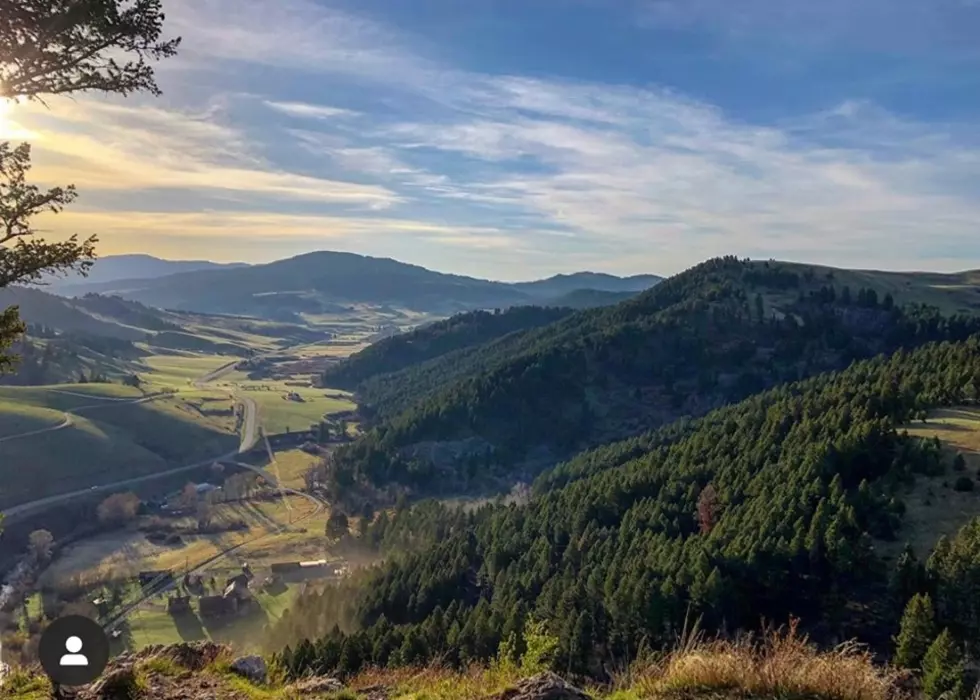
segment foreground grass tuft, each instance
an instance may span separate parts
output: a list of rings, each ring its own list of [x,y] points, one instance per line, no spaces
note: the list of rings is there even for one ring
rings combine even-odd
[[[792,623],[789,628],[759,637],[746,636],[735,640],[710,640],[699,634],[688,635],[674,651],[654,659],[636,663],[609,687],[585,689],[597,700],[892,700],[898,696],[899,671],[873,665],[870,654],[855,645],[845,645],[831,651],[819,651]],[[515,665],[495,663],[459,671],[435,665],[423,668],[367,669],[351,679],[344,690],[316,695],[325,700],[354,700],[363,696],[363,690],[384,688],[390,700],[485,700],[513,687],[529,674]],[[165,654],[149,658],[114,678],[120,685],[116,698],[137,698],[145,692],[148,678],[170,677],[180,692],[182,675],[207,676],[219,683],[211,690],[215,698],[232,697],[253,700],[294,700],[311,695],[285,685],[273,667],[268,685],[258,686],[230,671],[230,655],[226,650],[194,672]],[[9,675],[0,697],[21,700],[38,700],[51,696],[46,679],[28,670],[18,670]],[[980,700],[979,690],[971,700]]]
[[[42,675],[38,669],[12,669],[3,679],[3,684],[0,690],[0,698],[11,697],[20,700],[38,700],[51,698],[51,686],[46,676]]]
[[[799,698],[819,698],[823,700],[887,700],[894,696],[900,672],[874,665],[870,654],[853,644],[843,645],[832,651],[822,653],[804,636],[799,636],[794,622],[788,630],[769,633],[760,639],[746,636],[733,641],[723,640],[709,641],[695,634],[662,660],[634,669],[627,680],[628,686],[638,697],[667,696],[681,692],[723,692],[760,697]]]

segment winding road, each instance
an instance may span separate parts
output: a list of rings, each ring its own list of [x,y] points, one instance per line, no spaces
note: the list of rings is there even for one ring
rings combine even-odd
[[[138,484],[196,469],[216,462],[229,462],[243,469],[257,473],[278,490],[284,499],[288,495],[296,496],[312,501],[315,508],[292,523],[299,523],[320,513],[328,504],[313,495],[282,486],[277,477],[261,468],[238,461],[237,457],[251,450],[259,442],[258,406],[253,399],[232,390],[232,395],[244,408],[239,447],[233,451],[188,465],[133,478],[125,479],[36,500],[9,508],[2,512],[3,517],[8,520],[57,505],[75,498]],[[72,414],[111,405],[144,403],[171,394],[163,392],[134,399],[122,399],[111,397],[91,397],[85,394],[55,389],[50,389],[54,392],[100,399],[102,403],[80,407],[64,412],[64,421],[57,425],[0,439],[0,442],[31,437],[67,428],[73,425]],[[145,602],[176,587],[177,578],[167,581],[167,576],[149,584],[139,598],[126,605],[109,619],[99,621],[107,631],[112,631]],[[182,575],[195,574],[205,570],[214,563],[242,548],[265,538],[279,534],[288,526],[281,526],[279,530],[268,532],[230,547],[185,571]],[[235,360],[207,373],[192,383],[196,388],[203,389],[205,385],[235,370],[240,360]]]
[[[50,393],[55,393],[91,399],[98,400],[103,403],[86,405],[74,408],[69,411],[63,411],[63,421],[56,425],[0,438],[0,443],[22,439],[65,429],[73,425],[72,416],[85,411],[123,404],[138,404],[154,400],[167,394],[161,392],[134,399],[128,399],[113,397],[101,397],[88,394],[53,389],[49,389]]]
[[[7,508],[0,513],[7,521],[84,496],[90,496],[102,492],[136,485],[194,470],[218,461],[234,460],[238,455],[248,452],[258,441],[258,407],[253,399],[236,396],[244,408],[244,416],[239,447],[227,453],[186,465],[141,476],[114,481],[39,499]],[[84,397],[102,401],[100,403],[75,408],[64,412],[64,420],[58,425],[2,438],[0,442],[32,437],[64,429],[73,426],[72,415],[97,409],[102,407],[149,402],[171,394],[164,392],[149,395],[135,399],[123,399],[112,397],[99,397],[56,389],[49,389],[53,392]],[[202,388],[207,383],[234,370],[237,360],[204,375],[193,383],[195,387]]]

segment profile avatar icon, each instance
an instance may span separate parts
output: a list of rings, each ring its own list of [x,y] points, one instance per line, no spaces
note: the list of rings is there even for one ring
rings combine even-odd
[[[83,647],[83,641],[77,636],[69,636],[65,642],[65,648],[69,653],[62,655],[59,665],[63,667],[89,666],[88,658],[85,655],[80,653]]]
[[[39,643],[38,654],[41,665],[53,684],[57,686],[81,686],[92,682],[100,676],[108,664],[110,653],[109,637],[99,623],[87,617],[75,615],[69,615],[55,620],[44,630]]]

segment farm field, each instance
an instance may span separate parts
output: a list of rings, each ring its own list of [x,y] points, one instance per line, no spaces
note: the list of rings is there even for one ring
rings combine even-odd
[[[317,462],[318,458],[299,449],[279,451],[275,453],[276,467],[269,466],[269,470],[276,474],[280,482],[283,486],[297,490],[302,490],[305,486],[304,475],[309,468]]]
[[[259,408],[260,421],[267,434],[273,434],[308,430],[311,424],[317,424],[326,416],[356,409],[356,404],[345,393],[328,389],[290,386],[282,381],[259,380],[259,381],[246,380],[240,384],[241,395],[254,399]],[[299,396],[303,401],[292,400],[285,397],[292,392]],[[344,398],[332,398],[343,394]]]
[[[152,355],[142,359],[148,370],[148,374],[144,378],[153,385],[168,385],[178,389],[191,385],[197,379],[203,375],[240,358],[224,355],[206,355],[187,353],[168,355]]]
[[[175,546],[151,543],[137,527],[147,524],[147,517],[126,529],[85,539],[68,547],[43,574],[41,583],[69,580],[91,583],[111,577],[134,576],[138,571],[148,569],[165,569],[184,570],[215,556],[227,548],[247,543],[224,559],[214,563],[215,568],[224,569],[246,561],[255,566],[263,566],[278,561],[288,561],[298,558],[322,558],[325,554],[322,537],[329,513],[324,511],[310,517],[315,507],[308,499],[288,495],[285,502],[279,499],[213,505],[213,522],[228,524],[237,521],[243,521],[248,529],[210,534],[181,534],[181,542]],[[173,525],[192,529],[195,521],[190,517],[173,521]]]

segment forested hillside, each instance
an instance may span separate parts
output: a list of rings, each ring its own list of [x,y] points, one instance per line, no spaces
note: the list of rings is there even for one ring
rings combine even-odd
[[[531,306],[519,306],[500,311],[476,311],[456,315],[448,319],[423,326],[408,333],[389,337],[371,345],[344,361],[328,369],[322,376],[323,385],[353,390],[366,379],[394,372],[455,351],[486,343],[513,332],[543,326],[569,315],[572,311],[566,308],[546,308]]]
[[[879,296],[874,289],[837,288],[832,271],[821,276],[804,267],[724,258],[706,262],[614,307],[579,312],[554,323],[440,357],[361,386],[361,398],[377,417],[377,426],[361,440],[337,453],[333,473],[337,495],[350,495],[357,484],[372,486],[398,484],[416,490],[457,489],[498,476],[508,480],[581,449],[639,433],[685,415],[699,415],[777,384],[848,366],[852,361],[935,340],[962,339],[980,329],[980,322],[973,316],[941,317],[937,310],[911,305],[900,308],[891,295]]]
[[[963,342],[929,344],[917,350],[855,363],[849,369],[782,386],[706,415],[581,455],[539,482],[536,495],[527,506],[489,506],[474,514],[429,507],[398,511],[393,520],[384,515],[368,528],[363,540],[383,549],[386,542],[405,552],[351,588],[305,594],[273,630],[273,640],[294,642],[280,657],[291,673],[350,673],[367,664],[414,664],[437,658],[455,665],[495,656],[505,640],[510,653],[522,653],[534,619],[558,639],[553,667],[603,678],[645,649],[667,647],[696,618],[706,630],[758,629],[762,619],[779,622],[794,616],[822,643],[857,638],[890,656],[902,611],[912,596],[930,624],[903,623],[902,639],[914,639],[919,661],[925,649],[962,678],[954,640],[975,639],[978,614],[975,592],[980,575],[976,523],[951,542],[942,541],[925,568],[906,553],[891,571],[877,554],[878,543],[895,539],[904,519],[903,495],[920,476],[940,473],[950,466],[937,441],[909,437],[901,426],[935,407],[975,402],[980,396],[980,336]],[[939,633],[946,626],[953,635],[944,640]]]

